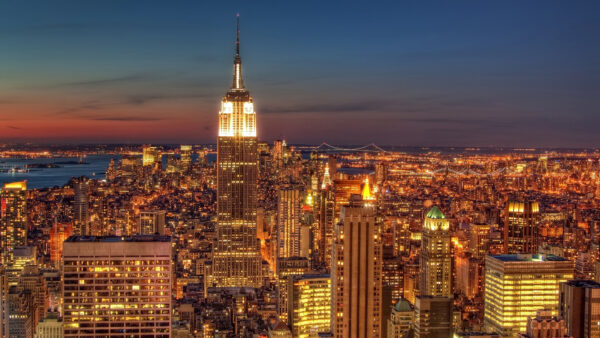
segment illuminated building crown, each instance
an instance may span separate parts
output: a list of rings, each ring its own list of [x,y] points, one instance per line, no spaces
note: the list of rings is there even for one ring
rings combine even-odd
[[[239,14],[237,20],[236,47],[236,51],[234,59],[234,68],[233,83],[231,88],[223,99],[221,105],[221,109],[219,113],[219,137],[256,137],[256,114],[254,110],[253,101],[243,84],[242,73],[242,66],[240,53],[239,28]]]
[[[375,197],[372,195],[369,182],[368,177],[367,177],[364,182],[362,193],[362,199],[366,201],[371,200],[375,200]]]
[[[424,230],[435,231],[440,230],[445,231],[449,230],[449,222],[445,216],[442,212],[437,206],[433,206],[433,207],[427,214],[425,218],[424,225]]]

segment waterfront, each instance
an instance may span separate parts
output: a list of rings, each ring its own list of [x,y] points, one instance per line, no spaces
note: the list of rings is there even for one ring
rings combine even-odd
[[[120,159],[121,155],[91,155],[82,159],[81,164],[79,158],[73,157],[31,158],[26,159],[22,158],[17,158],[1,159],[0,166],[3,170],[0,173],[0,185],[9,182],[27,180],[28,189],[39,189],[65,185],[73,177],[87,176],[88,177],[101,180],[105,178],[105,172],[112,157],[117,163]],[[55,164],[57,167],[43,168],[31,168],[24,172],[6,172],[5,170],[13,168],[24,168],[28,165],[34,165],[36,164]]]

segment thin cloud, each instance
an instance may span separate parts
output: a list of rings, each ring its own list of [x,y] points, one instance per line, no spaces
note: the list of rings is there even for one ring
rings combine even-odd
[[[381,101],[364,101],[362,102],[331,104],[322,104],[302,105],[279,107],[273,107],[271,108],[267,107],[262,109],[261,112],[267,114],[290,113],[337,113],[352,112],[375,111],[381,111],[388,107],[388,103]]]
[[[105,121],[126,122],[144,122],[159,121],[164,120],[164,118],[144,116],[100,116],[96,117],[89,117],[86,119],[90,120],[97,121]]]
[[[154,77],[150,75],[146,74],[134,74],[130,75],[108,78],[98,79],[94,79],[82,81],[78,81],[63,83],[55,86],[68,87],[87,87],[108,86],[112,86],[117,84],[146,82],[154,79]]]

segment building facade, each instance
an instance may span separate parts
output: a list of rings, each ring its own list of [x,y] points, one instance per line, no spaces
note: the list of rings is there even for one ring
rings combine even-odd
[[[10,263],[12,260],[14,248],[18,246],[25,246],[27,239],[27,188],[26,181],[5,183],[0,193],[0,247],[4,265]]]
[[[139,234],[151,235],[156,234],[165,235],[165,222],[166,212],[163,210],[150,210],[146,211],[140,211],[139,222]]]
[[[600,284],[593,281],[585,280],[572,280],[560,284],[560,317],[564,319],[568,335],[574,338],[583,338],[600,337]]]
[[[75,179],[73,183],[74,194],[73,209],[73,213],[74,229],[76,234],[84,236],[90,235],[89,223],[88,196],[89,192],[88,181],[86,177],[80,177],[82,178]]]
[[[537,253],[538,231],[540,223],[540,208],[538,202],[526,201],[511,201],[507,203],[505,212],[504,237],[504,253],[508,254],[533,253]]]
[[[64,243],[63,252],[64,265],[63,269],[64,333],[65,337],[97,337],[118,336],[169,337],[171,326],[171,305],[172,273],[171,269],[172,255],[170,238],[162,236],[140,236],[130,237],[71,237]]]
[[[314,337],[321,333],[330,331],[331,323],[331,279],[329,275],[304,275],[294,277],[289,279],[288,321],[294,337],[303,338]]]
[[[484,326],[487,331],[497,332],[507,336],[514,336],[526,330],[528,317],[535,317],[538,309],[548,309],[554,317],[558,314],[559,294],[559,287],[561,283],[573,278],[573,263],[561,257],[551,255],[521,254],[519,255],[509,255],[487,256],[486,260],[484,296],[485,301],[484,308]]]
[[[452,334],[453,312],[453,297],[422,296],[417,296],[415,303],[415,307],[414,338],[450,338]]]
[[[381,225],[376,216],[376,208],[371,204],[364,203],[359,195],[352,195],[349,205],[342,207],[340,221],[336,226],[334,235],[332,265],[332,331],[335,337],[377,337],[381,336],[382,276],[382,232]]]
[[[300,241],[301,219],[301,207],[303,200],[303,193],[301,189],[296,187],[280,189],[278,195],[278,211],[277,234],[277,257],[282,258],[295,257],[300,256]]]

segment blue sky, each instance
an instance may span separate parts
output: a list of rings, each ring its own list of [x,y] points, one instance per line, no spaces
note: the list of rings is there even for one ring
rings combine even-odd
[[[231,84],[236,12],[241,16],[241,44],[245,83],[255,98],[261,139],[285,138],[291,143],[376,143],[386,145],[473,145],[594,147],[600,145],[596,129],[600,119],[600,19],[600,1],[569,1],[346,1],[274,1],[214,2],[192,1],[7,1],[0,3],[0,139],[16,141],[65,142],[214,142],[219,99]]]

